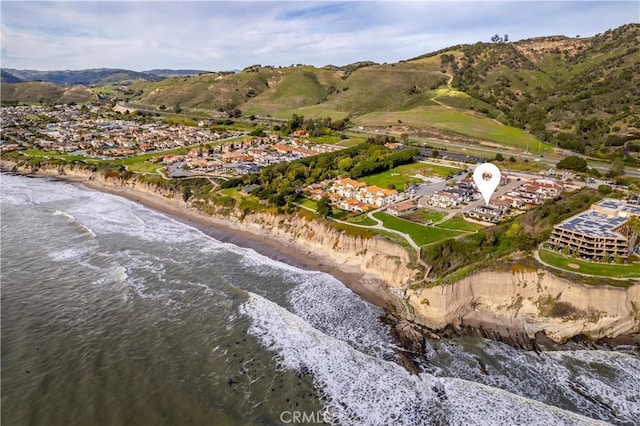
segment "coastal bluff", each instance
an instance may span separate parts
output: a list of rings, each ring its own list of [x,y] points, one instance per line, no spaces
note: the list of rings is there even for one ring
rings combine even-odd
[[[116,193],[137,201],[154,200],[172,208],[176,213],[200,217],[230,231],[239,230],[276,241],[291,250],[324,259],[342,271],[362,274],[362,287],[377,295],[377,299],[407,326],[403,334],[415,334],[415,324],[429,334],[453,330],[457,332],[465,329],[480,330],[486,336],[509,341],[533,340],[542,333],[558,344],[580,335],[594,341],[628,334],[637,339],[640,332],[640,283],[624,288],[605,285],[589,285],[567,280],[543,269],[515,267],[508,271],[485,271],[476,273],[451,284],[416,288],[408,285],[420,283],[424,272],[403,247],[379,237],[367,238],[347,234],[319,220],[312,220],[296,214],[279,214],[263,211],[244,211],[212,205],[186,207],[180,192],[166,186],[146,182],[133,176],[127,179],[109,176],[82,166],[54,165],[34,168],[2,160],[2,170],[25,174],[56,177],[84,184],[95,189]],[[404,297],[397,295],[405,287]]]
[[[624,335],[638,334],[640,329],[640,283],[626,288],[607,285],[589,285],[567,280],[542,269],[523,270],[515,267],[514,270],[501,272],[487,271],[476,273],[453,284],[417,289],[408,289],[406,295],[408,319],[429,329],[436,331],[451,327],[458,329],[467,327],[476,329],[481,328],[489,335],[517,335],[523,333],[533,340],[539,332],[557,343],[563,343],[576,336],[583,336],[592,341]]]

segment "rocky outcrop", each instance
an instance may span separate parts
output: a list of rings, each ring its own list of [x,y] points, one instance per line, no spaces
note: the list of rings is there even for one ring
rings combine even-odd
[[[569,281],[542,270],[503,272],[482,272],[468,277],[454,284],[407,291],[408,315],[412,320],[433,330],[441,330],[451,325],[459,329],[467,327],[482,327],[487,333],[512,334],[523,333],[534,340],[537,332],[542,332],[555,342],[562,343],[575,336],[583,335],[592,340],[639,332],[640,316],[640,285],[636,284],[627,288],[604,285],[594,286]]]

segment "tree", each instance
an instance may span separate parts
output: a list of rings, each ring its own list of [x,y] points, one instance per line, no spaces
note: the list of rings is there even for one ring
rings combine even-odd
[[[189,186],[185,186],[183,190],[183,200],[185,203],[186,204],[191,196],[193,195]]]
[[[332,210],[331,201],[328,197],[324,196],[326,197],[322,197],[320,201],[318,202],[316,211],[321,217],[325,218],[330,215],[332,214]]]
[[[600,185],[599,185],[597,189],[599,193],[605,195],[609,194],[613,191],[611,187],[611,186],[604,184]]]
[[[231,108],[227,110],[227,116],[230,118],[238,118],[242,115],[242,111],[240,109],[236,108]]]
[[[403,143],[407,144],[409,140],[409,135],[406,133],[402,133],[401,132],[400,137],[403,142]]]
[[[500,161],[500,162],[504,161],[504,158],[502,154],[501,153],[497,153],[495,157],[495,161]]]
[[[495,34],[495,35],[491,37],[491,42],[496,43],[500,42],[501,41],[501,37],[497,34]]]
[[[182,112],[182,109],[179,104],[176,104],[174,107],[174,113],[178,114]]]
[[[607,173],[607,177],[612,178],[620,176],[624,174],[624,163],[622,159],[620,158],[616,158],[613,162],[608,172]]]
[[[440,155],[439,151],[435,150],[434,151],[433,149],[431,157],[432,156],[434,158],[439,158],[440,156]]]
[[[338,161],[337,166],[340,171],[346,171],[350,170],[353,164],[353,159],[349,157],[346,157]]]
[[[557,168],[562,169],[572,170],[580,172],[585,172],[588,168],[586,160],[580,157],[576,156],[568,156],[557,163]]]
[[[508,34],[505,34],[502,41],[506,43],[509,41],[509,37]]]
[[[509,159],[510,162],[515,163],[517,161],[515,157],[513,156],[512,155]]]

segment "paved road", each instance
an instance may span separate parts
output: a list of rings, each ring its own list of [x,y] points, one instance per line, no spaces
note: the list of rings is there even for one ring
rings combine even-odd
[[[528,154],[517,151],[513,151],[502,148],[496,148],[481,146],[469,143],[453,142],[447,140],[446,147],[448,151],[464,153],[467,149],[484,153],[487,158],[494,158],[497,153],[508,156],[511,152],[521,158],[541,163],[551,168],[555,167],[560,158],[539,157],[533,154]],[[604,162],[598,162],[578,153],[568,152],[563,156],[573,155],[581,157],[587,160],[589,166],[604,174],[609,170],[611,164]],[[380,134],[398,137],[397,133],[378,131],[358,130],[352,128],[345,132],[346,134],[360,137]],[[411,135],[411,139],[437,146],[445,146],[445,142]],[[640,168],[627,166],[625,169],[625,174],[634,177],[640,177]]]

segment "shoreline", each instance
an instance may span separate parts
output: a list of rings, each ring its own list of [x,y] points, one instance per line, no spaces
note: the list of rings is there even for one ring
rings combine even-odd
[[[583,333],[570,336],[563,342],[553,342],[540,330],[533,336],[509,320],[503,321],[489,314],[466,318],[456,326],[456,321],[445,326],[434,326],[414,318],[413,309],[404,305],[408,303],[391,291],[382,279],[368,274],[356,264],[345,262],[344,258],[333,258],[330,253],[317,252],[286,235],[275,236],[265,228],[241,227],[232,221],[205,214],[170,195],[118,184],[109,184],[93,179],[93,175],[69,174],[62,172],[36,172],[18,171],[5,168],[3,171],[29,177],[47,177],[70,183],[83,188],[123,197],[180,222],[196,228],[205,234],[220,241],[251,249],[269,258],[302,269],[327,273],[337,279],[362,299],[383,309],[382,317],[390,320],[392,337],[401,347],[414,349],[425,344],[427,339],[451,338],[461,336],[476,336],[506,343],[513,347],[532,350],[550,350],[561,348],[568,343],[583,342],[585,348],[612,348],[619,345],[632,345],[640,350],[640,336],[637,331],[625,332],[613,337],[601,337],[594,339]],[[409,357],[401,363],[410,371],[416,366]],[[402,359],[407,356],[401,352]]]
[[[301,251],[299,246],[289,242],[276,239],[264,233],[259,233],[233,227],[228,223],[214,217],[206,215],[191,207],[186,207],[181,203],[165,202],[169,200],[127,188],[113,187],[84,179],[65,176],[57,176],[56,178],[88,189],[122,197],[137,203],[179,222],[195,228],[206,235],[222,242],[253,250],[269,258],[301,269],[326,273],[334,277],[364,300],[386,310],[392,302],[389,297],[383,284],[372,278],[368,278],[365,273],[349,266],[348,269],[329,258],[321,256],[308,250]]]

